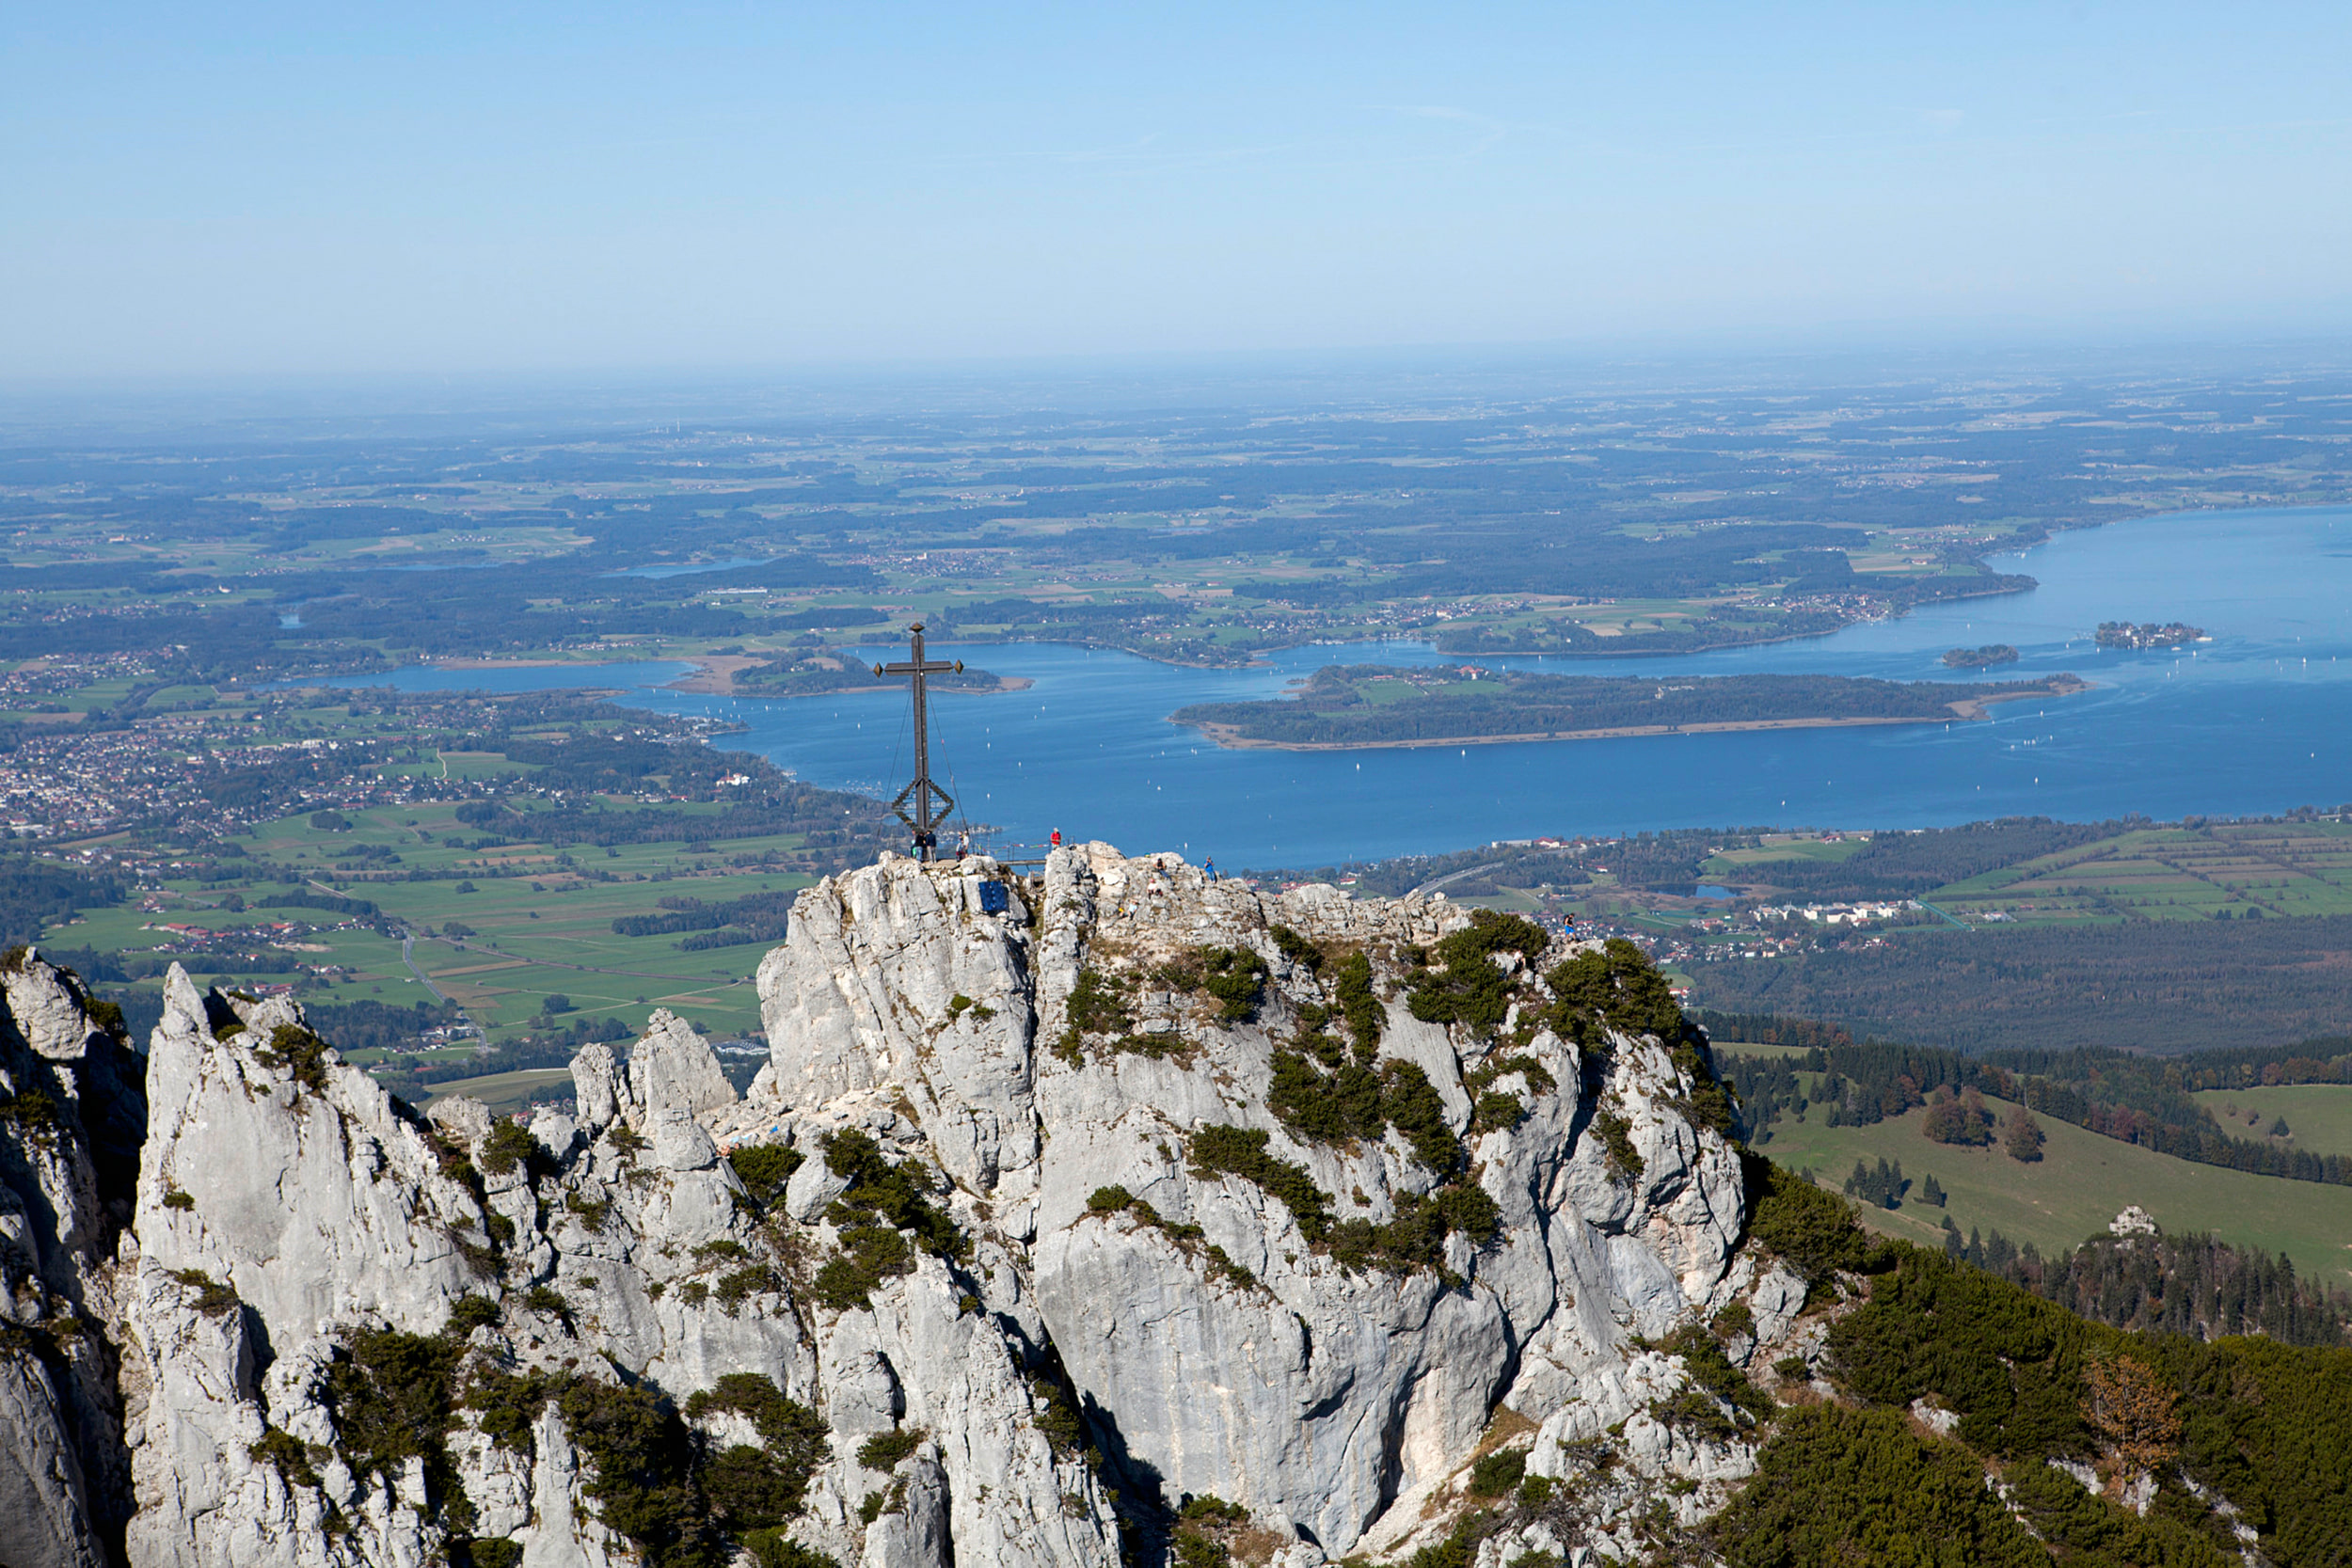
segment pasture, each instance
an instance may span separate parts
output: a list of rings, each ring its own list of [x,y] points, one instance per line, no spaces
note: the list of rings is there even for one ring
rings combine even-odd
[[[2264,1138],[2279,1119],[2287,1122],[2288,1135],[2274,1141],[2318,1154],[2352,1154],[2352,1085],[2307,1085],[2200,1092],[2193,1097],[2220,1120],[2225,1131],[2238,1137]]]
[[[1878,1232],[1937,1246],[1946,1212],[1964,1234],[1975,1227],[2053,1253],[2100,1232],[2126,1206],[2138,1203],[2170,1232],[2209,1231],[2230,1243],[2286,1254],[2303,1271],[2352,1288],[2352,1188],[2264,1177],[2190,1163],[2106,1138],[2043,1117],[2044,1159],[2029,1165],[2010,1159],[1997,1147],[1972,1148],[1932,1143],[1921,1133],[1919,1110],[1869,1127],[1825,1127],[1816,1106],[1807,1120],[1781,1119],[1758,1148],[1783,1166],[1810,1170],[1820,1183],[1838,1190],[1857,1159],[1899,1161],[1913,1195],[1895,1212],[1863,1204],[1864,1222]],[[1946,1209],[1930,1207],[1915,1195],[1930,1173],[1948,1193]],[[1987,1104],[2005,1117],[2010,1107],[1990,1099]]]
[[[724,903],[756,894],[797,892],[813,879],[774,865],[774,857],[801,847],[799,836],[560,846],[519,840],[485,846],[481,830],[456,820],[454,802],[338,808],[323,826],[302,812],[264,824],[235,841],[244,853],[222,863],[244,873],[240,880],[169,881],[151,904],[97,911],[44,932],[44,944],[138,957],[170,948],[200,982],[294,981],[306,1000],[412,1002],[422,993],[396,933],[410,933],[414,966],[497,1040],[521,1032],[557,997],[561,1022],[615,1017],[633,1032],[660,1006],[724,1036],[757,1028],[758,1010],[750,977],[769,942],[682,951],[682,933],[626,938],[612,930],[616,917],[660,913],[663,897]],[[375,904],[378,917],[283,904],[288,896],[336,896]],[[493,753],[448,754],[453,775],[516,769]],[[604,809],[621,819],[639,806],[628,797],[604,797]],[[213,942],[160,928],[167,925],[219,933]],[[246,964],[228,949],[262,954],[263,964]]]

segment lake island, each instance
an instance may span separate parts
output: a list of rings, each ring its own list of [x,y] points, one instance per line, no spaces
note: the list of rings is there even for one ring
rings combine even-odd
[[[1741,730],[1815,728],[1982,720],[1993,703],[2064,696],[2089,689],[2089,683],[2063,673],[2042,680],[1999,683],[1909,682],[1815,674],[1754,674],[1674,678],[1549,675],[1468,665],[1406,666],[1327,665],[1290,695],[1267,700],[1191,705],[1170,715],[1174,722],[1197,728],[1220,747],[1330,750],[1620,737]]]
[[[2142,650],[2178,646],[2209,639],[2205,629],[2178,622],[2137,624],[2126,622],[2102,622],[2095,630],[2095,644],[2102,648]]]

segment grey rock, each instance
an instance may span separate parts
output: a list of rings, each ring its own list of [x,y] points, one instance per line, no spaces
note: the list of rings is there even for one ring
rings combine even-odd
[[[54,1138],[0,1124],[0,1310],[26,1328],[70,1312],[103,1351],[51,1370],[0,1359],[0,1561],[98,1565],[104,1529],[122,1525],[135,1568],[425,1568],[451,1545],[415,1464],[388,1479],[362,1474],[338,1429],[329,1372],[363,1332],[441,1333],[461,1296],[502,1296],[501,1321],[471,1330],[467,1354],[501,1365],[650,1386],[678,1402],[749,1371],[816,1409],[831,1437],[793,1539],[861,1568],[1115,1568],[1120,1542],[1106,1483],[1229,1497],[1281,1536],[1281,1568],[1311,1568],[1343,1552],[1396,1560],[1438,1538],[1464,1507],[1463,1470],[1502,1411],[1526,1418],[1531,1469],[1564,1478],[1603,1439],[1622,1463],[1566,1490],[1596,1549],[1626,1557],[1652,1502],[1696,1522],[1753,1468],[1751,1445],[1694,1441],[1647,1415],[1689,1386],[1682,1362],[1633,1344],[1744,1302],[1756,1327],[1733,1349],[1750,1362],[1820,1341],[1798,1278],[1740,1241],[1738,1155],[1682,1114],[1692,1086],[1659,1041],[1615,1035],[1584,1053],[1540,1031],[1503,1074],[1493,1043],[1411,1018],[1398,991],[1401,949],[1433,945],[1470,917],[1443,900],[1357,901],[1319,886],[1266,896],[1161,855],[1130,858],[1098,843],[1059,849],[999,915],[980,908],[993,861],[928,867],[896,856],[806,890],[756,977],[771,1054],[751,1096],[733,1094],[707,1042],[660,1011],[623,1064],[598,1044],[575,1058],[576,1117],[538,1112],[530,1126],[548,1156],[494,1173],[480,1159],[495,1120],[477,1101],[444,1098],[420,1117],[332,1052],[297,1063],[271,1045],[300,1007],[201,991],[174,969],[145,1065],[91,1022],[73,983],[34,959],[6,974],[0,1093],[37,1087],[60,1106]],[[1477,1081],[1525,1101],[1521,1123],[1476,1135],[1460,1173],[1424,1168],[1401,1134],[1335,1146],[1306,1141],[1267,1109],[1275,1059],[1328,978],[1281,955],[1271,926],[1370,955],[1388,1003],[1381,1056],[1418,1066],[1466,1138]],[[553,1404],[537,1412],[527,1451],[491,1440],[469,1410],[447,1438],[481,1535],[518,1543],[525,1568],[617,1568],[635,1554],[601,1522],[593,1469]],[[1490,1243],[1454,1231],[1435,1266],[1343,1265],[1270,1191],[1195,1165],[1192,1140],[1218,1124],[1257,1131],[1327,1196],[1333,1223],[1390,1221],[1450,1180],[1476,1184],[1501,1216]],[[857,1128],[963,1229],[967,1243],[830,1300],[806,1286],[841,1243],[826,1140]],[[1193,949],[1238,945],[1267,965],[1255,1017],[1234,1021],[1181,978]],[[757,1210],[721,1150],[782,1143],[805,1156],[778,1203]],[[1073,1030],[1070,1001],[1088,971],[1127,997],[1140,1039]],[[291,1481],[252,1450],[273,1430],[323,1451],[315,1485]],[[873,1434],[920,1429],[926,1438],[887,1476],[855,1458]],[[1092,1424],[1073,1438],[1042,1375],[1057,1363]],[[1640,1168],[1618,1169],[1595,1124],[1602,1110],[1623,1120]],[[721,1411],[700,1418],[715,1444],[756,1442],[749,1422]],[[1549,1523],[1513,1535],[1511,1551],[1564,1549]],[[107,1186],[107,1160],[136,1152],[138,1188]],[[469,1180],[443,1171],[449,1147],[476,1154]],[[1149,1208],[1093,1206],[1114,1185]]]
[[[575,1102],[579,1124],[592,1135],[613,1122],[618,1117],[622,1096],[620,1068],[608,1046],[600,1042],[590,1042],[576,1054],[570,1067],[575,1084]]]
[[[92,1020],[78,982],[26,949],[0,969],[0,1094],[25,1105],[47,1101],[47,1115],[0,1117],[0,1325],[48,1343],[51,1354],[0,1354],[0,1562],[76,1564],[103,1562],[102,1535],[126,1519],[134,1507],[119,1386],[105,1347],[119,1330],[114,1259],[135,1243],[126,1228],[132,1212],[126,1167],[146,1116],[135,1055]]]
[[[648,1114],[655,1163],[670,1171],[686,1172],[708,1170],[718,1163],[717,1146],[703,1125],[686,1111],[674,1105]]]
[[[831,1171],[821,1155],[813,1155],[802,1164],[787,1182],[785,1207],[789,1217],[803,1225],[814,1225],[821,1218],[827,1207],[848,1188],[848,1179]]]
[[[425,1111],[426,1118],[450,1138],[469,1150],[476,1148],[489,1133],[493,1125],[493,1117],[487,1106],[478,1100],[453,1095],[436,1099]]]
[[[977,888],[993,863],[981,859],[957,874],[886,853],[877,865],[803,892],[795,901],[787,942],[761,960],[757,977],[776,1094],[791,1105],[809,1106],[887,1087],[909,1097],[942,1165],[955,1180],[975,1193],[1032,1183],[1039,1144],[1030,1094],[1034,1022],[1025,928],[1012,916],[982,912]]]
[[[648,1116],[674,1112],[691,1117],[732,1105],[738,1097],[726,1081],[715,1052],[688,1023],[666,1009],[655,1009],[644,1033],[632,1049],[626,1074],[628,1099],[638,1112]]]
[[[88,1491],[78,1462],[77,1444],[66,1422],[64,1400],[40,1363],[29,1355],[0,1356],[0,1562],[100,1568],[105,1557],[93,1532]]]
[[[931,1453],[922,1453],[907,1462],[904,1474],[890,1495],[896,1501],[868,1532],[862,1560],[865,1568],[946,1568],[952,1560],[946,1476]]]
[[[535,1109],[528,1128],[533,1139],[560,1162],[567,1160],[573,1151],[580,1137],[580,1124],[572,1117],[543,1104]]]

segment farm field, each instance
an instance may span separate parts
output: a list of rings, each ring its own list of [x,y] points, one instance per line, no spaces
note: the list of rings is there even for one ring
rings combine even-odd
[[[2026,920],[2072,921],[2153,919],[2272,918],[2352,913],[2352,825],[2318,822],[2148,829],[2010,866],[1935,890],[1930,900],[1962,918],[1999,911]]]
[[[517,1070],[437,1084],[423,1103],[452,1096],[464,1096],[481,1101],[495,1114],[506,1114],[524,1109],[532,1101],[532,1092],[551,1087],[569,1087],[573,1078],[568,1069]]]
[[[1839,1189],[1857,1159],[1899,1161],[1915,1187],[1931,1173],[1948,1195],[1943,1211],[1911,1196],[1895,1212],[1861,1205],[1865,1225],[1881,1233],[1931,1245],[1940,1244],[1942,1218],[1947,1211],[1962,1231],[1997,1229],[2016,1243],[2031,1242],[2046,1254],[2102,1232],[2119,1211],[2137,1202],[2170,1232],[2210,1231],[2227,1242],[2286,1254],[2300,1270],[2352,1287],[2352,1188],[2264,1177],[2184,1162],[2043,1117],[2044,1159],[2023,1165],[1994,1148],[1967,1148],[1932,1143],[1920,1132],[1922,1111],[1867,1127],[1831,1127],[1786,1118],[1775,1124],[1758,1150],[1791,1169],[1809,1170],[1821,1184]],[[2010,1107],[1990,1098],[1986,1104],[2005,1116]]]
[[[2236,1136],[2262,1136],[2278,1118],[2286,1120],[2292,1138],[2279,1140],[2317,1154],[2352,1154],[2352,1085],[2308,1085],[2199,1092],[2193,1097],[2222,1121],[2225,1129]]]
[[[1701,876],[1734,877],[1745,874],[1769,879],[1772,863],[1800,861],[1834,863],[1846,861],[1867,846],[1868,840],[1859,835],[1832,838],[1766,834],[1763,843],[1756,847],[1725,850],[1716,853],[1701,864]]]
[[[616,1017],[633,1032],[658,1006],[725,1036],[757,1028],[759,1014],[750,977],[769,942],[681,951],[678,932],[630,938],[612,931],[615,917],[661,913],[662,897],[723,903],[759,894],[790,894],[814,880],[804,873],[769,868],[773,857],[801,847],[798,836],[558,847],[517,841],[477,849],[479,831],[457,821],[453,803],[343,809],[344,828],[318,826],[305,814],[268,823],[235,841],[245,853],[224,863],[249,870],[242,880],[171,881],[144,906],[99,910],[43,931],[44,946],[138,957],[160,948],[188,948],[188,930],[221,933],[208,951],[181,958],[199,982],[270,984],[298,977],[293,963],[342,971],[301,980],[305,1000],[416,1002],[427,981],[498,1040],[541,1020],[552,996],[562,1022]],[[287,896],[361,900],[377,906],[376,916],[284,904]],[[478,754],[452,757],[453,773],[488,761]],[[607,809],[623,816],[636,802],[608,797]],[[155,979],[109,990],[156,990]],[[409,961],[404,960],[400,932],[414,937]],[[254,931],[282,922],[297,929]]]
[[[1998,867],[1930,890],[1914,890],[1935,907],[1966,920],[1996,913],[2026,923],[2081,924],[2146,919],[2276,918],[2352,913],[2352,823],[2312,821],[2208,824],[2141,828]],[[1700,864],[1701,878],[1770,883],[1774,864],[1845,863],[1869,847],[1867,834],[1769,836],[1757,847],[1723,850]]]

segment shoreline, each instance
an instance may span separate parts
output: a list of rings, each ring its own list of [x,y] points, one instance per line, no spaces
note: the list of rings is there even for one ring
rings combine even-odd
[[[1957,594],[1892,610],[1883,617],[1857,616],[1834,626],[1815,631],[1794,631],[1770,637],[1727,639],[1674,648],[1643,647],[1621,650],[1593,647],[1456,652],[1441,647],[1433,637],[1427,644],[1448,658],[1522,658],[1604,659],[1682,657],[1736,648],[1763,647],[1837,635],[1860,626],[1904,619],[1915,610],[1934,604],[2033,592],[2039,581],[2021,587],[1990,587],[1974,593]]]
[[[1476,745],[1651,737],[1718,733],[1861,727],[1911,724],[1986,721],[1985,708],[1994,704],[2037,698],[2064,697],[2092,689],[2092,683],[2072,676],[2054,679],[2046,688],[1958,700],[1946,705],[1951,716],[1824,717],[1700,721],[1692,723],[1358,741],[1277,741],[1240,736],[1234,725],[1212,722],[1185,723],[1170,715],[1168,721],[1197,730],[1220,749],[1325,752],[1392,749],[1425,749]]]

